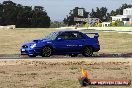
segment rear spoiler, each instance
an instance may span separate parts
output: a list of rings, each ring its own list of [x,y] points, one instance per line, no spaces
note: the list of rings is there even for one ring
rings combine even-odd
[[[94,33],[90,32],[92,33],[88,32],[83,33],[86,34],[94,34],[94,37],[99,37],[99,34],[98,33]]]

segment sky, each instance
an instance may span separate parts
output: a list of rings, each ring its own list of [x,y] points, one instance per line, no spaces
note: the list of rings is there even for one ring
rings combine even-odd
[[[132,0],[10,0],[18,4],[21,4],[25,6],[43,6],[46,11],[50,17],[52,21],[62,21],[66,16],[67,15],[69,14],[70,10],[74,9],[76,7],[82,7],[86,9],[86,11],[91,12],[92,8],[95,9],[97,7],[107,7],[108,9],[108,11],[114,10],[118,8],[120,8],[118,7],[125,3],[130,4],[132,4]],[[4,1],[8,1],[6,0],[0,0],[0,4],[1,3]]]

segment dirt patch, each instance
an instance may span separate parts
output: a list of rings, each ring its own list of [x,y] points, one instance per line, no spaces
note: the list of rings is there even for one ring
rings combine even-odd
[[[93,79],[132,79],[131,70],[132,72],[132,59],[127,59],[123,58],[115,59],[108,58],[108,60],[98,58],[100,59],[60,59],[34,60],[1,60],[0,63],[0,87],[5,88],[80,88],[80,85],[77,78],[81,76],[80,66],[82,66],[87,70],[90,72],[90,78]],[[127,88],[124,86],[112,86],[112,88]],[[98,86],[92,86],[89,88],[102,88],[102,86],[96,87]],[[111,86],[103,86],[103,88],[111,88]],[[129,88],[131,88],[132,86],[129,86]]]

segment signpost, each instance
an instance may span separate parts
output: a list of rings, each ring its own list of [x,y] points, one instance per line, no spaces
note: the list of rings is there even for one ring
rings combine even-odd
[[[80,8],[78,10],[78,16],[82,16],[83,18],[84,14],[84,9]]]

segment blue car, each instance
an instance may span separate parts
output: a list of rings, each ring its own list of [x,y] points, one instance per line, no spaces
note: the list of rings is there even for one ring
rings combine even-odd
[[[95,52],[96,52],[100,50],[100,47],[98,39],[99,36],[98,33],[83,33],[78,31],[74,31],[68,30],[70,31],[59,31],[53,32],[43,39],[33,40],[32,42],[24,44],[23,46],[22,44],[21,51],[21,55],[28,55],[30,57],[42,56],[43,57],[50,57],[52,55],[70,55],[71,57],[75,57],[79,54],[81,54],[86,57],[92,56],[94,51]],[[87,34],[92,34],[95,36],[91,38],[92,37],[87,36]]]

